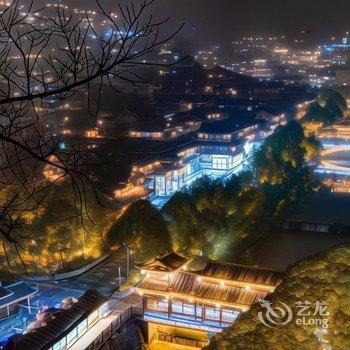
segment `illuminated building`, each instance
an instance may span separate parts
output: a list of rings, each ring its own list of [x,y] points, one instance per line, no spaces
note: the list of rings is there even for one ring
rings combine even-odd
[[[326,127],[320,128],[318,130],[317,134],[318,138],[323,139],[331,139],[346,140],[346,141],[350,139],[350,124],[348,120],[344,120]]]
[[[348,38],[343,38],[341,42],[330,44],[324,45],[322,55],[323,53],[324,58],[327,58],[333,64],[348,64],[350,61],[349,59],[350,55],[350,46]]]
[[[135,172],[129,179],[127,184],[124,186],[115,190],[114,192],[114,196],[117,200],[123,204],[128,204],[141,198],[146,197],[151,194],[151,190],[147,188],[147,180],[141,172]]]
[[[254,150],[258,148],[262,140],[269,136],[277,126],[285,120],[284,115],[275,117],[267,113],[269,117],[253,118],[248,119],[246,114],[242,114],[242,118],[220,120],[203,124],[197,132],[197,137],[195,141],[180,147],[171,153],[156,157],[154,159],[140,162],[134,164],[128,183],[115,191],[115,198],[125,204],[140,198],[148,198],[157,206],[161,206],[176,192],[182,188],[189,185],[204,175],[214,178],[224,177],[242,171],[252,157]]]
[[[95,291],[89,290],[82,295],[76,303],[66,310],[60,310],[54,314],[51,320],[47,321],[47,324],[39,328],[34,331],[15,338],[7,345],[6,349],[11,350],[63,350],[71,348],[77,341],[103,317],[105,317],[108,312],[107,300]]]
[[[26,300],[28,307],[29,311],[31,311],[30,306],[30,299],[38,292],[24,282],[22,281],[4,287],[0,285],[0,320],[8,316],[17,312],[19,308],[19,303]]]
[[[335,71],[335,84],[338,86],[350,86],[350,68],[348,67],[340,67],[342,68],[337,68]]]
[[[170,196],[183,187],[190,184],[195,180],[205,174],[212,177],[225,175],[235,170],[239,171],[247,155],[242,144],[226,142],[220,145],[216,142],[206,141],[197,141],[190,146],[180,149],[173,159],[171,158],[136,164],[134,172],[138,171],[143,173],[146,179],[150,179],[146,183],[152,191],[150,198],[152,200],[156,197],[165,197]],[[247,144],[246,150],[250,150],[251,146]]]
[[[345,178],[340,180],[335,181],[332,185],[332,192],[337,193],[350,193],[350,180],[349,178]]]
[[[231,121],[224,120],[219,122],[213,123],[208,123],[203,125],[200,129],[197,134],[197,139],[200,140],[223,141],[232,141],[236,139],[244,137],[258,129],[259,123],[255,120],[248,121],[244,123],[235,123]]]
[[[188,271],[189,260],[171,252],[162,257],[138,266],[144,278],[135,290],[143,297],[144,313],[144,319],[148,324],[148,338],[149,344],[153,340],[171,342],[200,348],[206,346],[211,336],[222,331],[226,327],[232,324],[240,313],[248,310],[251,305],[266,297],[282,280],[284,276],[284,271],[221,262],[210,260],[202,271]]]
[[[142,128],[129,130],[128,135],[132,138],[144,138],[156,140],[163,140],[167,139],[176,138],[181,132],[176,127],[170,128],[164,128],[156,126],[146,126],[148,127],[143,126]]]
[[[54,182],[59,181],[64,179],[66,175],[66,173],[64,169],[64,165],[61,162],[55,155],[51,155],[49,158],[50,164],[46,164],[44,167],[43,172],[44,177],[48,180],[52,182]],[[54,165],[58,164],[57,165],[57,166]]]
[[[290,215],[284,223],[284,229],[296,232],[316,232],[320,234],[327,234],[343,236],[346,238],[350,232],[350,219],[348,213],[348,208],[350,203],[350,199],[347,188],[349,182],[345,180],[343,183],[339,182],[337,188],[339,185],[339,191],[333,191],[339,193],[323,192],[317,192],[308,197],[297,214]]]
[[[205,93],[213,93],[214,89],[213,90],[213,86],[209,85],[205,85],[203,89]]]
[[[90,129],[85,131],[84,136],[88,138],[98,138],[102,137],[101,134],[101,130],[100,130],[96,128],[92,129]]]

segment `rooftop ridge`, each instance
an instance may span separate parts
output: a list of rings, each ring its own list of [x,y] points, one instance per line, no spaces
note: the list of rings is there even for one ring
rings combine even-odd
[[[286,271],[286,270],[269,267],[256,265],[243,264],[239,263],[234,263],[217,260],[211,259],[209,259],[204,269],[198,271],[204,271],[208,264],[212,262],[213,263],[223,264],[233,266],[248,268],[259,270],[269,271],[274,272],[278,272],[285,273]]]

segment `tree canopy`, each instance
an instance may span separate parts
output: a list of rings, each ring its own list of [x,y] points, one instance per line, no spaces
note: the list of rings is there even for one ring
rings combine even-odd
[[[248,190],[249,185],[242,183],[244,176],[243,174],[239,176],[235,176],[229,181],[225,183],[218,182],[205,177],[198,180],[192,187],[181,192],[176,193],[164,207],[163,212],[167,221],[173,244],[175,250],[181,250],[201,255],[209,256],[213,258],[223,257],[227,251],[227,248],[232,246],[234,242],[240,238],[240,235],[244,236],[244,233],[230,234],[234,230],[237,223],[235,219],[237,212],[245,210],[240,205],[239,197],[241,196],[243,187]]]
[[[259,150],[255,153],[253,165],[259,183],[267,182],[271,184],[280,184],[298,175],[304,171],[307,161],[318,156],[321,146],[319,142],[312,136],[309,137],[305,136],[303,129],[297,122],[292,121],[283,126],[279,126],[272,135],[267,138]]]
[[[145,260],[146,261],[171,249],[170,239],[166,224],[158,210],[148,201],[144,200],[140,200],[132,204],[127,208],[113,225],[107,234],[105,243],[108,247],[125,243],[133,249],[136,260],[141,261]]]
[[[205,177],[198,180],[189,188],[175,194],[162,210],[164,216],[168,223],[169,231],[174,249],[215,259],[229,259],[236,258],[252,243],[268,232],[273,232],[281,227],[285,214],[297,206],[305,194],[314,190],[316,184],[313,179],[311,170],[306,166],[306,161],[311,158],[317,156],[319,149],[319,144],[314,138],[305,136],[300,125],[293,121],[284,126],[277,128],[274,134],[270,136],[256,153],[253,163],[253,172],[244,172],[238,175],[234,175],[229,181],[212,180]]]
[[[103,237],[107,232],[115,216],[112,204],[103,196],[98,194],[98,202],[95,193],[91,187],[85,186],[85,199],[81,201],[77,200],[72,187],[67,180],[45,189],[44,196],[36,206],[36,210],[29,215],[27,210],[22,220],[23,222],[16,232],[21,239],[22,244],[18,247],[15,243],[3,242],[2,248],[0,252],[1,262],[5,269],[10,268],[15,273],[22,273],[26,270],[30,272],[40,272],[49,270],[52,264],[58,263],[64,266],[64,262],[71,262],[75,259],[88,259],[95,258],[103,254],[102,248]],[[39,199],[39,194],[35,197],[31,197],[33,201]]]
[[[334,90],[328,89],[320,89],[317,95],[316,101],[311,104],[308,109],[307,112],[303,118],[303,121],[311,121],[320,122],[326,125],[333,123],[343,118],[344,114],[343,113],[347,106],[346,102],[342,95]]]
[[[290,268],[284,282],[271,294],[267,298],[273,305],[277,305],[281,302],[286,303],[292,309],[294,316],[290,323],[269,328],[262,324],[258,317],[258,312],[263,310],[262,306],[258,303],[252,306],[246,313],[242,313],[233,325],[212,338],[210,345],[205,349],[210,350],[284,350],[301,350],[322,349],[322,345],[327,345],[329,349],[338,350],[346,350],[350,348],[350,300],[348,292],[350,288],[349,272],[350,266],[350,245],[348,244],[333,248],[309,258],[300,261]],[[316,302],[326,302],[328,306],[326,311],[329,315],[321,316],[322,320],[326,318],[328,328],[322,332],[319,325],[309,323],[303,326],[295,324],[300,310],[296,305],[300,302],[310,301],[310,311],[320,317],[316,310]]]

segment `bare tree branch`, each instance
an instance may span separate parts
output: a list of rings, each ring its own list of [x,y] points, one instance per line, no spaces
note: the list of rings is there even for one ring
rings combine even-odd
[[[158,20],[148,14],[154,0],[143,0],[139,2],[122,5],[115,1],[114,12],[102,6],[99,0],[96,0],[97,12],[94,18],[87,12],[76,13],[60,5],[52,7],[35,8],[33,0],[29,3],[19,0],[15,0],[0,15],[0,233],[4,251],[10,268],[12,269],[8,254],[10,244],[24,265],[25,263],[20,252],[26,249],[24,241],[29,238],[22,228],[29,221],[28,216],[35,215],[43,201],[47,190],[51,184],[68,178],[74,191],[76,212],[71,215],[81,217],[81,225],[85,228],[85,220],[92,220],[87,209],[87,192],[92,190],[98,202],[99,197],[93,181],[86,169],[86,160],[92,151],[82,150],[77,147],[67,150],[60,149],[61,136],[52,134],[46,126],[45,118],[38,113],[38,107],[50,98],[62,101],[73,96],[78,91],[86,92],[90,97],[95,97],[93,115],[98,110],[102,86],[108,84],[117,92],[121,91],[120,83],[136,85],[145,81],[132,69],[140,65],[160,65],[160,62],[145,62],[143,58],[172,38],[181,30],[182,26],[169,35],[161,35],[161,28],[170,19]],[[44,175],[51,169],[59,170],[60,174],[49,183]],[[98,25],[102,22],[106,24],[103,28]],[[92,96],[92,89],[97,93]]]

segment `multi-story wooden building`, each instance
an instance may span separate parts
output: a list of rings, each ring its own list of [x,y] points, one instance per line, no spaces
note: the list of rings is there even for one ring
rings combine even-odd
[[[277,270],[215,261],[210,260],[202,271],[188,271],[189,260],[171,252],[153,261],[139,266],[144,277],[137,288],[137,292],[143,296],[144,314],[144,320],[148,322],[148,340],[150,344],[153,340],[171,342],[200,348],[205,346],[213,334],[221,331],[233,323],[240,313],[246,311],[253,304],[264,298],[269,293],[282,281],[285,272]]]

